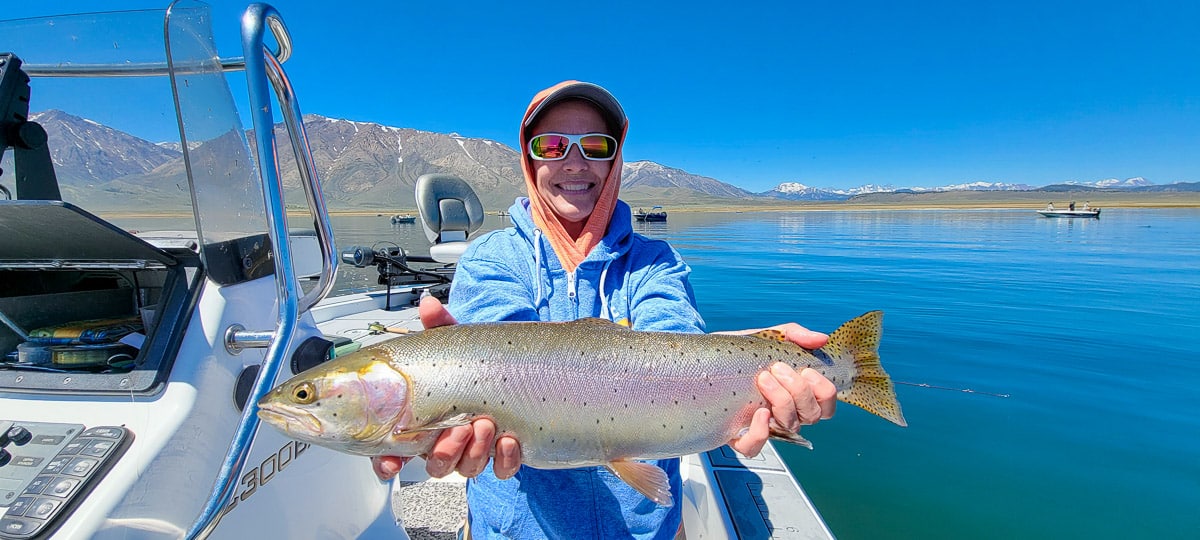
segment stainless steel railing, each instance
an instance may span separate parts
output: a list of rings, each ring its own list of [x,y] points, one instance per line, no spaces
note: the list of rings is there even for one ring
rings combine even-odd
[[[242,17],[242,45],[259,168],[275,265],[278,323],[275,331],[253,331],[232,327],[226,333],[226,348],[233,355],[248,347],[267,347],[266,355],[248,399],[228,453],[220,469],[209,500],[187,534],[188,538],[204,538],[211,534],[231,496],[258,428],[257,402],[272,386],[289,350],[299,316],[325,297],[332,287],[336,269],[331,228],[297,101],[281,63],[290,53],[290,37],[278,12],[267,4],[251,4]],[[282,184],[277,162],[269,87],[273,87],[289,131],[293,153],[299,168],[322,253],[322,272],[316,288],[299,299],[300,286],[294,273]],[[267,27],[286,54],[275,54],[266,47],[263,40]]]

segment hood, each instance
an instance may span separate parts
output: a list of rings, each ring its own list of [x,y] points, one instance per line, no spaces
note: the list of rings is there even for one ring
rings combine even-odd
[[[623,163],[622,155],[628,122],[619,104],[611,94],[597,85],[572,80],[563,82],[539,92],[530,103],[522,120],[520,131],[521,161],[530,203],[529,210],[533,222],[550,243],[563,267],[572,272],[604,238],[616,208]],[[617,128],[614,134],[618,141],[617,153],[593,211],[578,238],[573,238],[568,234],[549,204],[537,192],[533,166],[528,155],[527,129],[537,115],[547,107],[559,101],[572,98],[592,101],[603,111],[609,124]]]
[[[609,261],[624,255],[631,248],[633,240],[632,211],[625,202],[617,200],[611,213],[608,228],[584,258],[588,261]],[[513,226],[524,239],[529,242],[536,255],[535,259],[541,259],[540,254],[543,248],[539,244],[539,237],[550,240],[541,227],[536,224],[532,212],[532,201],[524,196],[515,200],[508,210]],[[575,267],[561,266],[568,271],[573,271],[585,262],[581,259]],[[547,261],[542,260],[540,264],[549,272],[550,267]],[[551,246],[557,254],[557,247]]]

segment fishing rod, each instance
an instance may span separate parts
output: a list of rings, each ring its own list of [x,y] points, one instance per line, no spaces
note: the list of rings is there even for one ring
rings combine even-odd
[[[1001,398],[1009,398],[1011,394],[1003,393],[998,393],[976,390],[968,388],[958,388],[933,385],[926,383],[917,383],[901,381],[894,381],[895,384],[905,385],[926,388],[960,392],[967,393],[978,394]]]

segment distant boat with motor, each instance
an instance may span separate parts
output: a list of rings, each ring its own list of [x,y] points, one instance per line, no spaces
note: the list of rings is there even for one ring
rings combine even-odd
[[[652,207],[651,211],[647,212],[644,209],[640,208],[634,213],[634,218],[639,222],[665,222],[667,219],[667,211],[662,210],[662,206],[656,205]]]
[[[416,216],[409,214],[394,214],[390,219],[392,224],[411,224],[415,223]]]
[[[1067,209],[1056,209],[1052,203],[1048,204],[1043,210],[1036,211],[1044,217],[1053,218],[1099,218],[1101,210],[1100,208],[1091,208],[1089,204],[1085,203],[1082,209],[1076,210],[1074,202],[1071,202]]]
[[[1098,209],[1080,210],[1039,210],[1038,213],[1045,217],[1052,218],[1099,218],[1101,210],[1097,208]]]

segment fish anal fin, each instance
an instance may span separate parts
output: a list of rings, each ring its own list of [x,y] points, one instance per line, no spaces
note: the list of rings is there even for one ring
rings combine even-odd
[[[776,329],[764,329],[749,335],[752,336],[751,337],[784,343],[788,342],[787,341],[785,333]]]
[[[804,438],[799,433],[788,431],[776,425],[772,422],[769,428],[769,437],[772,439],[802,446],[812,451],[813,446],[811,442]]]
[[[670,485],[666,473],[659,467],[651,463],[628,460],[619,460],[608,463],[607,468],[616,476],[655,503],[664,507],[673,507],[673,497],[670,491]]]

